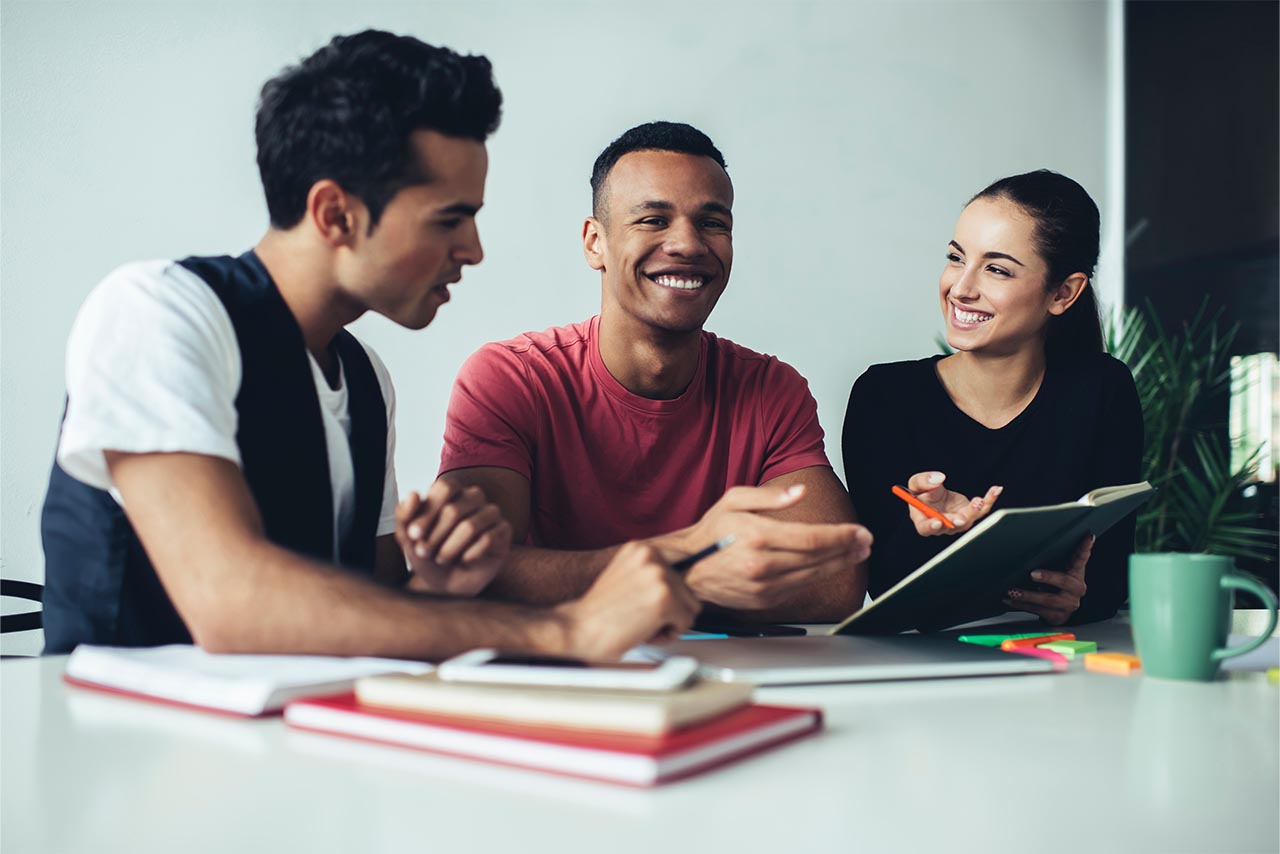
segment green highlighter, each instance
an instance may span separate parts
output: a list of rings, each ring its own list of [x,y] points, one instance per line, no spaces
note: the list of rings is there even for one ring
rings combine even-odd
[[[1029,633],[1011,634],[984,634],[959,636],[958,641],[988,647],[999,647],[1004,640],[1043,637],[1059,633],[1055,631],[1042,631]]]
[[[1064,655],[1068,660],[1073,659],[1076,655],[1097,652],[1097,642],[1075,640],[1077,641],[1056,641],[1043,644],[1039,648],[1046,649]]]

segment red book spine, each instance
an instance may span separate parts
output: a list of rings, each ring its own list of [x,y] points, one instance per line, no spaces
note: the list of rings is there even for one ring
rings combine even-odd
[[[295,701],[286,710],[286,723],[294,728],[453,756],[643,787],[687,777],[819,730],[822,724],[821,709],[748,705],[714,719],[662,736],[623,734],[420,713],[360,705],[352,694]],[[543,756],[542,749],[553,749],[556,760],[543,765],[533,760],[520,761],[498,754],[495,749],[504,745],[538,747],[525,752]],[[619,770],[615,777],[606,772],[625,765],[634,771],[638,762],[646,767],[645,779],[636,779]],[[420,725],[432,744],[419,744],[401,728]],[[475,749],[476,737],[489,740],[483,753]],[[308,710],[328,712],[314,721]]]

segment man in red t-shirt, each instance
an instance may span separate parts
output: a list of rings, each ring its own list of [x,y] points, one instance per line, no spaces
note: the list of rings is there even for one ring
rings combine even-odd
[[[593,212],[582,228],[588,265],[601,272],[603,303],[598,318],[484,346],[466,362],[457,378],[447,416],[440,477],[455,486],[480,486],[513,524],[516,546],[490,589],[499,596],[540,605],[566,601],[584,592],[622,542],[645,538],[672,557],[691,553],[732,533],[735,543],[689,570],[687,582],[703,602],[762,620],[823,621],[842,619],[862,604],[871,536],[855,522],[849,497],[829,466],[813,399],[803,378],[791,366],[703,331],[703,325],[728,282],[732,259],[732,187],[720,153],[705,135],[688,125],[657,122],[631,129],[603,151],[592,172]]]

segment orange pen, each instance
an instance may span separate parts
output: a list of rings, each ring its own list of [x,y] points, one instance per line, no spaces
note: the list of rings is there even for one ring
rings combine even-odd
[[[929,517],[938,521],[945,527],[949,529],[955,529],[955,524],[942,513],[928,505],[904,488],[894,485],[892,489],[892,493]]]
[[[1076,640],[1076,635],[1069,633],[1048,634],[1044,636],[1018,639],[1006,639],[1001,644],[1001,649],[1007,651],[1022,649],[1035,648],[1042,644],[1057,641]]]

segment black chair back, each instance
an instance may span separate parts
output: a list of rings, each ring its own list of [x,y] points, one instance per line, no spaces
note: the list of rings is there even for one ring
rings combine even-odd
[[[38,610],[8,615],[0,615],[0,633],[6,633],[25,631],[42,628],[42,613]],[[0,579],[0,596],[18,598],[39,603],[43,598],[43,586],[36,583],[16,580]]]

